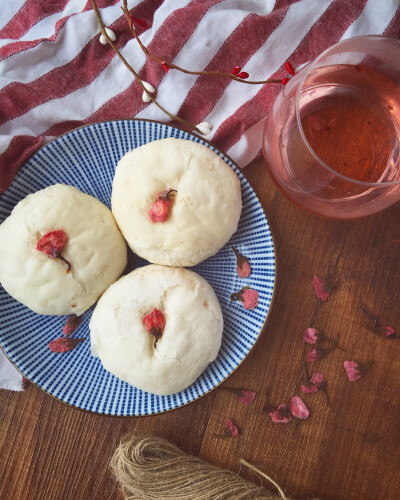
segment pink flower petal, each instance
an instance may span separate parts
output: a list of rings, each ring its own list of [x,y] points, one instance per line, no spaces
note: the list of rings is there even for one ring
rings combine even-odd
[[[277,409],[272,412],[269,412],[269,415],[272,421],[276,423],[288,423],[292,421],[293,417],[289,410],[289,408],[287,404],[280,404]]]
[[[52,259],[57,259],[61,260],[67,264],[67,268],[66,273],[68,274],[71,269],[71,263],[61,255],[68,240],[66,233],[62,230],[53,230],[49,232],[44,234],[37,242],[36,249],[43,253]]]
[[[238,274],[240,278],[247,278],[251,273],[251,267],[246,257],[239,253],[237,249],[233,246],[231,247],[236,257],[237,262],[237,266],[236,269]]]
[[[312,350],[308,352],[306,357],[307,361],[311,362],[316,361],[320,358],[319,357],[317,349],[313,348],[314,349],[310,349]]]
[[[49,343],[49,348],[52,352],[59,353],[63,353],[71,350],[75,348],[77,345],[85,340],[85,338],[75,339],[76,338],[62,337],[58,337],[60,338],[54,340]]]
[[[155,201],[150,209],[149,208],[148,214],[152,222],[165,222],[168,217],[170,209],[170,202],[162,199]]]
[[[248,405],[249,405],[254,401],[256,394],[256,393],[251,391],[245,390],[238,390],[237,395],[237,400],[243,404]]]
[[[63,334],[67,336],[74,332],[82,322],[82,316],[78,316],[75,314],[71,314],[73,315],[69,316],[63,328]]]
[[[301,384],[301,388],[302,392],[306,394],[310,394],[318,392],[318,387],[312,383],[307,383],[309,384]]]
[[[250,289],[245,289],[242,295],[243,303],[245,309],[252,309],[256,307],[258,305],[259,295],[257,291],[249,288]]]
[[[304,341],[309,344],[315,344],[319,338],[319,333],[320,333],[317,329],[313,328],[307,328],[304,333]]]
[[[158,193],[156,198],[148,212],[149,217],[152,222],[165,222],[169,215],[172,200],[175,196],[176,190],[170,188],[170,189],[162,191]]]
[[[314,276],[312,282],[312,283],[314,287],[315,293],[318,298],[323,301],[326,301],[329,296],[330,290],[330,288],[327,282],[316,276]]]
[[[154,307],[151,312],[144,316],[143,322],[147,330],[150,334],[154,336],[154,347],[155,347],[163,332],[165,325],[165,319],[163,314],[161,311]]]
[[[291,400],[289,407],[290,413],[295,417],[299,419],[307,419],[309,416],[309,410],[302,400],[299,396],[294,396]]]
[[[395,335],[395,331],[393,327],[389,326],[385,326],[384,328],[386,332],[385,335],[385,336],[389,337]]]
[[[237,437],[239,433],[238,429],[234,424],[233,422],[229,417],[226,421],[225,425],[232,437]]]
[[[63,251],[64,247],[68,241],[68,238],[66,234],[63,230],[53,230],[46,233],[37,241],[36,249],[54,259],[55,257],[55,251],[57,251],[60,255]]]
[[[249,285],[244,287],[238,292],[232,293],[230,297],[231,301],[241,301],[245,309],[253,309],[258,305],[259,295],[257,291],[253,289],[249,288]]]
[[[325,378],[323,374],[318,372],[315,372],[312,376],[310,380],[310,382],[319,388],[322,386],[320,385],[326,384]]]
[[[344,367],[346,370],[348,377],[350,381],[355,381],[359,380],[362,376],[363,375],[362,370],[362,368],[360,364],[354,361],[350,360],[346,360],[345,362],[344,360]]]
[[[247,260],[243,262],[241,266],[238,265],[236,268],[238,275],[241,278],[247,278],[251,273],[251,267],[248,261]]]

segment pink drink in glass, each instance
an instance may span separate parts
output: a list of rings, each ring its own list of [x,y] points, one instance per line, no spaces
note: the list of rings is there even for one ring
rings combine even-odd
[[[363,36],[344,41],[327,50],[290,80],[278,97],[267,119],[264,134],[263,149],[269,173],[283,193],[295,203],[316,214],[334,218],[355,218],[378,212],[400,199],[400,171],[399,167],[400,149],[400,41],[377,36]]]

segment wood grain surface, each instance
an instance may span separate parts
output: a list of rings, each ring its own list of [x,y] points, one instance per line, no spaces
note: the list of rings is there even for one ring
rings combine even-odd
[[[136,418],[102,416],[75,409],[57,401],[32,385],[21,394],[0,390],[0,498],[4,500],[41,499],[50,500],[123,499],[109,468],[109,460],[121,437],[134,430],[148,430],[168,439],[186,451],[210,462],[241,473],[245,477],[261,484],[261,480],[239,466],[238,459],[243,457],[279,482],[289,496],[296,498],[387,500],[399,500],[400,493],[400,340],[382,337],[373,332],[360,307],[360,300],[387,325],[394,327],[400,335],[399,287],[400,283],[400,203],[377,215],[353,221],[326,220],[306,213],[286,200],[269,179],[263,161],[258,159],[244,172],[260,198],[265,209],[275,240],[278,270],[274,302],[260,339],[253,350],[235,373],[223,385],[250,389],[258,394],[250,407],[240,404],[231,393],[217,389],[189,405],[161,415]],[[274,424],[264,410],[267,395],[272,406],[289,401],[294,394],[301,394],[297,384],[304,350],[303,331],[309,326],[318,303],[311,282],[314,275],[324,278],[331,272],[339,256],[333,280],[337,286],[327,301],[319,306],[313,325],[341,345],[322,360],[306,364],[310,374],[320,370],[328,380],[329,406],[322,391],[302,397],[311,411],[310,418],[297,424]],[[374,364],[358,382],[349,382],[343,366],[344,359]],[[237,438],[218,439],[227,417],[231,417],[241,431]]]

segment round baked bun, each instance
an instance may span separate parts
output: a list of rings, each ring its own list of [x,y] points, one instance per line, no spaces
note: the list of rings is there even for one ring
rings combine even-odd
[[[110,210],[95,198],[81,192],[77,188],[61,184],[56,184],[28,196],[17,204],[10,215],[0,226],[0,282],[9,294],[35,312],[46,315],[54,315],[81,314],[93,304],[108,286],[120,276],[126,266],[127,260],[127,249],[125,241],[120,233]],[[60,243],[60,235],[64,235],[65,241],[60,257],[51,256],[43,252],[56,242]],[[72,268],[68,273],[68,262]],[[41,250],[37,249],[42,243]]]
[[[131,248],[135,253],[153,263],[175,266],[193,266],[218,252],[237,229],[242,207],[240,182],[233,170],[215,153],[206,146],[188,140],[169,138],[151,142],[127,153],[117,164],[112,190],[112,211],[121,231]],[[176,190],[169,197],[170,208],[166,222],[153,222],[148,214],[157,198],[158,194],[170,190]]]
[[[210,284],[202,277],[188,269],[154,265],[149,265],[137,269],[116,281],[101,297],[93,313],[90,323],[91,347],[93,355],[99,356],[104,368],[122,380],[144,391],[162,395],[172,394],[183,390],[194,382],[204,370],[216,357],[220,348],[223,328],[223,318],[218,300]],[[149,333],[145,320],[156,309],[164,322],[164,328],[158,340],[154,334]]]

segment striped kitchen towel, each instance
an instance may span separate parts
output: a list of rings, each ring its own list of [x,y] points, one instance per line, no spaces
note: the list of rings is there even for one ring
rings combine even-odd
[[[154,104],[143,102],[141,88],[110,46],[99,43],[99,28],[90,0],[13,0],[2,2],[0,12],[0,192],[6,190],[19,168],[44,143],[79,126],[105,120],[139,118],[169,120]],[[238,65],[254,80],[285,77],[284,62],[288,60],[296,67],[314,58],[326,48],[342,39],[364,34],[384,34],[399,37],[400,15],[399,0],[128,0],[130,14],[146,22],[148,26],[137,25],[141,40],[151,51],[162,59],[191,70],[216,70],[229,73]],[[282,84],[248,85],[223,78],[187,75],[175,70],[165,73],[161,65],[147,58],[131,35],[119,0],[97,0],[103,22],[115,32],[117,46],[142,79],[156,87],[157,100],[171,112],[193,123],[210,122],[213,131],[206,138],[243,167],[260,154],[263,121]],[[9,384],[9,373],[5,377]]]
[[[53,0],[49,2],[33,0],[14,0],[2,3],[0,13],[0,192],[5,190],[24,161],[46,141],[81,125],[111,119],[144,118],[165,121],[170,119],[153,104],[142,102],[142,90],[109,45],[99,44],[99,28],[90,0]],[[255,80],[287,76],[282,64],[288,59],[296,67],[315,57],[330,45],[342,39],[362,34],[385,34],[398,37],[400,21],[399,0],[128,0],[128,6],[132,15],[147,22],[148,28],[137,25],[142,42],[162,59],[192,70],[217,70],[230,73],[237,64]],[[223,78],[187,75],[172,69],[166,74],[158,63],[147,59],[130,33],[121,8],[122,0],[97,0],[104,23],[116,33],[116,45],[141,77],[157,89],[157,99],[166,109],[193,123],[210,122],[213,132],[206,138],[230,156],[243,168],[260,153],[263,120],[282,85],[247,85]]]

